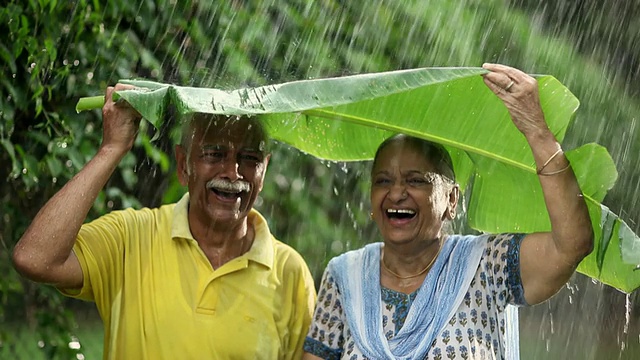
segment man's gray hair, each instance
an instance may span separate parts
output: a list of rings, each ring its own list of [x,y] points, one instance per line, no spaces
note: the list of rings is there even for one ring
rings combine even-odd
[[[267,131],[263,123],[258,118],[251,118],[244,116],[228,115],[201,113],[192,113],[183,117],[181,123],[181,130],[180,145],[186,150],[187,154],[190,154],[192,142],[194,135],[195,124],[203,124],[206,126],[216,125],[218,121],[225,123],[231,121],[237,121],[241,120],[245,121],[249,121],[260,131],[264,146],[263,150],[268,154],[271,148],[271,141]]]

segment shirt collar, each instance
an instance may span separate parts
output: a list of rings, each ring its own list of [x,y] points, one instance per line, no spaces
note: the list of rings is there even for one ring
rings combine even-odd
[[[254,242],[248,252],[241,256],[250,260],[259,263],[269,268],[273,267],[274,251],[272,237],[266,220],[256,209],[252,209],[248,215],[249,223],[253,225],[255,232]],[[173,240],[181,238],[195,241],[195,240],[190,230],[188,216],[189,198],[189,194],[185,193],[181,199],[176,204],[173,211],[173,218],[171,230],[171,236]]]

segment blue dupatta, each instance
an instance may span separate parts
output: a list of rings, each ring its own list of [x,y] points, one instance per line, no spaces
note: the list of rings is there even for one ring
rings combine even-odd
[[[380,251],[382,243],[370,244],[359,250],[348,252],[332,260],[329,265],[343,298],[342,304],[349,327],[359,349],[367,357],[373,359],[420,359],[426,356],[433,342],[460,306],[476,272],[489,236],[454,235],[447,238],[436,261],[423,282],[410,309],[403,326],[390,341],[383,335],[380,276]],[[515,315],[512,309],[507,311],[507,320]],[[513,334],[513,327],[509,332]],[[517,344],[517,330],[515,336]]]

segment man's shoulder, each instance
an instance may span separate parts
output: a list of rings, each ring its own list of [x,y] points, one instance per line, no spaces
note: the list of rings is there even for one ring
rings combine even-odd
[[[270,237],[271,243],[274,249],[276,256],[288,256],[301,257],[297,250],[290,245],[283,242],[279,240],[273,236]]]
[[[285,270],[292,271],[301,271],[299,270],[309,271],[306,263],[303,257],[296,249],[289,245],[279,240],[272,236],[271,239],[273,245],[274,251],[274,261],[280,264]]]
[[[107,221],[117,219],[125,222],[142,223],[151,222],[158,223],[162,223],[165,221],[171,221],[173,214],[173,210],[176,204],[167,204],[152,208],[146,207],[136,209],[131,207],[123,209],[115,210],[99,218]]]
[[[157,207],[144,207],[137,209],[132,207],[120,210],[118,210],[131,215],[129,216],[158,216],[167,214],[171,215],[177,203],[172,203],[170,204],[164,204]]]

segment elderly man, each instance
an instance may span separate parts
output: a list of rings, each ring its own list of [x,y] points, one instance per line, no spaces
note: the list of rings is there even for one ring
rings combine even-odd
[[[260,124],[251,120],[196,114],[184,127],[181,145],[175,146],[179,181],[188,187],[188,193],[177,203],[151,209],[115,211],[83,225],[88,212],[100,191],[120,161],[131,148],[138,131],[140,115],[125,103],[115,103],[112,98],[113,91],[127,89],[126,85],[107,88],[103,116],[103,141],[95,157],[42,208],[15,248],[13,258],[16,268],[28,279],[54,285],[66,295],[95,302],[105,325],[104,359],[185,359],[189,358],[282,359],[299,358],[315,301],[315,291],[309,270],[298,252],[272,237],[265,219],[251,207],[262,188],[269,157],[266,145],[267,136]]]

